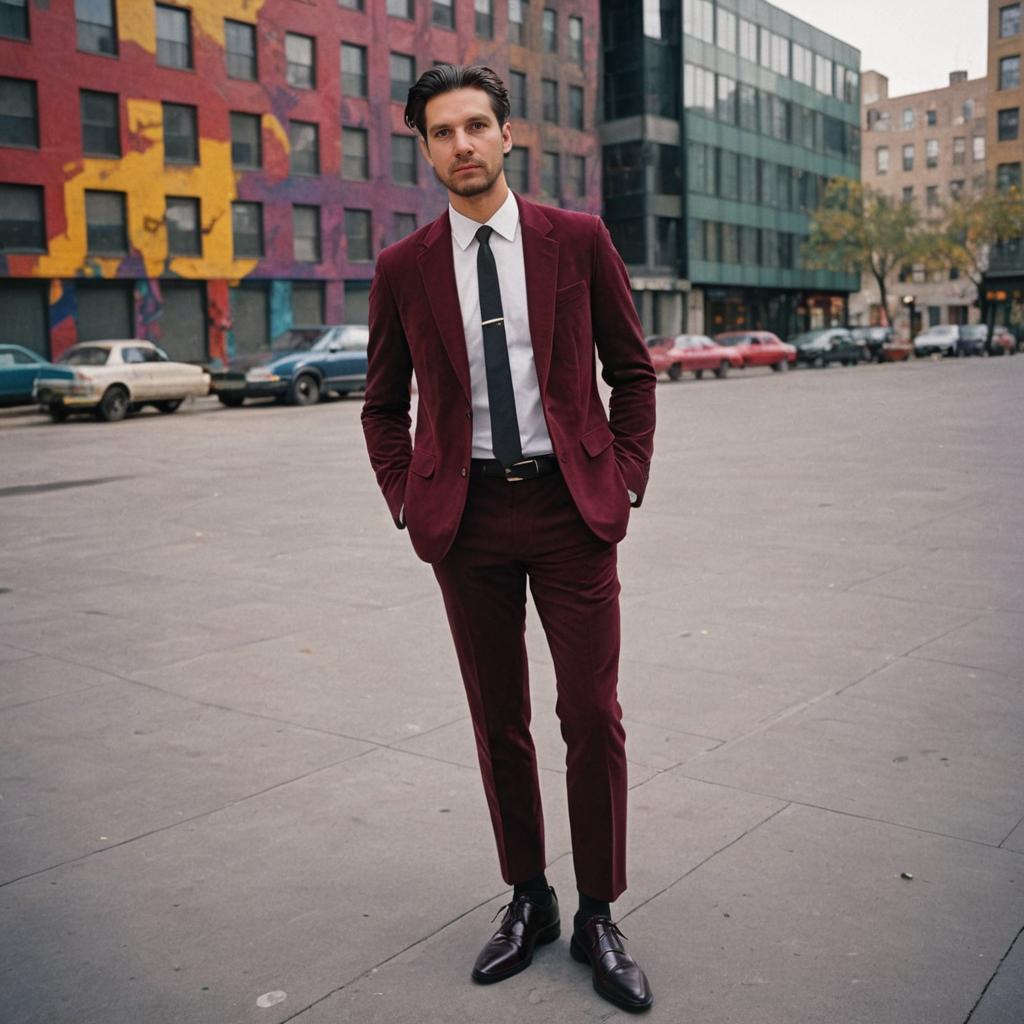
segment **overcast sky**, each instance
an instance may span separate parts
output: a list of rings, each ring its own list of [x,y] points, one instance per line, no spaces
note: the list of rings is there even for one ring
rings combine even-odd
[[[972,79],[986,75],[987,47],[987,0],[773,0],[775,5],[861,50],[861,70],[876,70],[888,76],[892,96],[934,89],[948,84],[948,73],[953,70],[966,69]]]

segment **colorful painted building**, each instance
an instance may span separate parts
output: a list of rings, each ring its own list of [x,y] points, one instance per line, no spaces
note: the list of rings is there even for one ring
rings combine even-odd
[[[21,343],[54,357],[80,339],[135,336],[157,341],[175,358],[211,362],[260,347],[295,322],[363,323],[376,253],[443,210],[446,199],[402,117],[408,85],[434,62],[486,62],[504,77],[512,92],[514,148],[506,168],[512,188],[541,201],[596,213],[600,210],[600,171],[594,124],[598,51],[598,0],[248,0],[62,0],[48,4],[3,0],[0,9],[0,340]]]

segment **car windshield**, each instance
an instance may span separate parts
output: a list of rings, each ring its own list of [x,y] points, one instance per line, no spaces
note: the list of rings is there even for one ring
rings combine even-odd
[[[720,335],[715,338],[716,343],[723,346],[733,346],[750,342],[756,340],[753,335],[745,334],[737,335]]]
[[[59,361],[65,364],[71,365],[94,366],[104,365],[109,361],[110,349],[103,346],[83,346],[73,348],[64,354]]]
[[[826,335],[829,332],[826,330],[816,330],[805,332],[798,335],[790,342],[795,345],[805,344],[816,340]]]
[[[353,325],[349,326],[333,328],[322,336],[316,343],[314,348],[319,351],[365,351],[368,345],[368,326]]]
[[[273,341],[271,345],[272,350],[281,352],[290,351],[310,351],[320,339],[330,332],[320,328],[311,329],[307,328],[292,328],[277,336]]]
[[[702,347],[702,343],[701,338],[689,336],[680,336],[675,339],[674,348],[679,349],[693,349]]]

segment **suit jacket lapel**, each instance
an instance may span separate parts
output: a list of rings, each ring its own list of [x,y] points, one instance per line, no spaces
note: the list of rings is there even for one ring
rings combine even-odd
[[[470,379],[467,348],[455,276],[450,223],[447,209],[435,222],[425,238],[417,258],[419,271],[437,329],[467,400],[471,400]]]
[[[552,226],[540,207],[523,200],[517,196],[523,233],[523,249],[530,331],[538,380],[542,393],[545,389],[551,363],[559,249],[558,242],[548,236]]]

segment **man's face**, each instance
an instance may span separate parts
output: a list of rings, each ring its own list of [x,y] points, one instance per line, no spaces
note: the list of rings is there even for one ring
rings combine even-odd
[[[439,180],[450,192],[463,197],[472,197],[489,192],[503,174],[503,157],[510,150],[512,143],[510,124],[499,126],[486,93],[478,88],[462,88],[440,94],[428,101],[425,108],[426,140],[420,139],[421,148]]]

